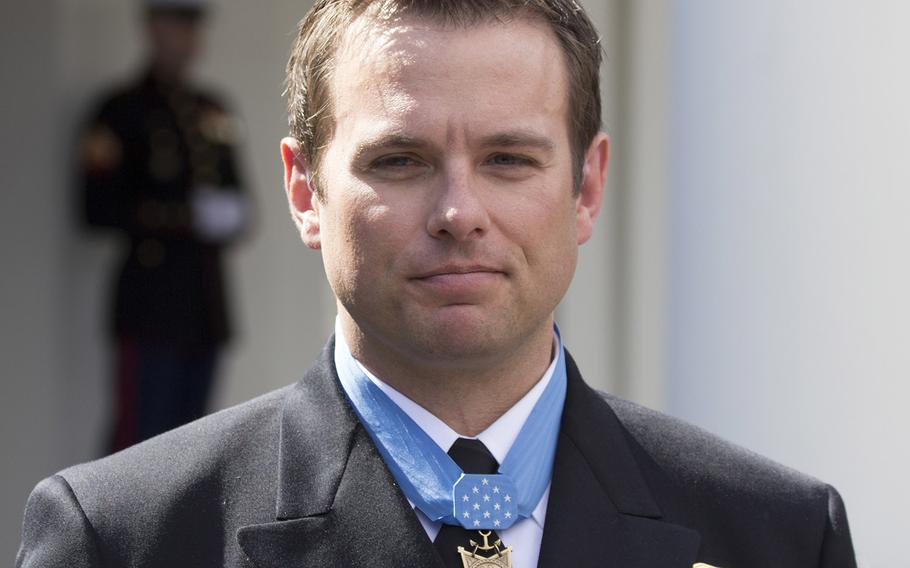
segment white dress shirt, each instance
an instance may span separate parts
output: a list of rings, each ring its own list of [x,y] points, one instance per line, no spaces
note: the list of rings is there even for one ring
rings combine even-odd
[[[555,355],[549,367],[541,378],[529,392],[484,431],[475,436],[461,436],[433,414],[375,376],[358,361],[358,365],[368,378],[376,385],[428,435],[446,453],[459,437],[478,439],[485,445],[498,462],[502,463],[534,407],[550,380],[555,370],[557,359]],[[512,564],[514,568],[534,568],[537,564],[542,537],[550,487],[549,484],[529,518],[521,519],[508,528],[496,531],[504,544],[512,547]],[[415,507],[415,513],[431,541],[435,540],[442,523],[432,521]],[[340,326],[336,319],[335,349],[350,352]],[[554,354],[558,353],[559,343],[554,334]]]

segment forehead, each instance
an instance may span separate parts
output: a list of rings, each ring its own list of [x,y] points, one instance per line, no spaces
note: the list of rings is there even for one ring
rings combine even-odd
[[[503,126],[530,127],[557,117],[563,122],[568,113],[566,68],[561,49],[553,33],[544,23],[529,19],[481,22],[466,28],[447,26],[424,20],[404,18],[393,22],[380,22],[362,16],[348,29],[338,51],[331,88],[337,135],[365,121],[375,128],[392,124],[411,127],[439,126],[441,122],[467,130]]]

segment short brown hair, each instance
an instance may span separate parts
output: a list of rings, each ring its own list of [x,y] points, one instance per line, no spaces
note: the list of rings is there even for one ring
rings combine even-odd
[[[569,124],[573,166],[574,190],[579,189],[586,150],[601,126],[601,107],[599,81],[599,70],[602,59],[602,49],[597,31],[585,12],[575,0],[319,0],[300,22],[287,67],[286,92],[291,135],[299,141],[312,173],[316,178],[322,149],[328,144],[334,132],[333,112],[329,86],[337,49],[345,32],[354,20],[368,13],[379,21],[400,17],[414,17],[449,26],[464,27],[484,21],[508,21],[517,18],[534,18],[544,21],[554,33],[562,49],[568,73]],[[312,179],[313,186],[318,192],[319,184],[316,179]]]

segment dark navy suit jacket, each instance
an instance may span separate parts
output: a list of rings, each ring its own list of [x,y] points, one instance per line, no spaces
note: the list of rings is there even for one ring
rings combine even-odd
[[[296,384],[200,420],[99,461],[72,467],[39,483],[28,502],[17,565],[24,568],[137,567],[438,567],[443,566],[415,515],[341,391],[333,364],[331,340],[312,369]],[[569,356],[567,394],[538,566],[691,568],[698,561],[722,568],[852,568],[856,566],[844,507],[834,488],[732,445],[687,424],[588,388]]]

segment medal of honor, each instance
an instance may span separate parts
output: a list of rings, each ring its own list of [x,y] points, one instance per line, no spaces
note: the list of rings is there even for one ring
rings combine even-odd
[[[558,331],[553,328],[558,345],[549,378],[520,431],[494,473],[467,473],[400,407],[368,376],[366,371],[351,354],[339,327],[336,332],[335,366],[342,387],[359,419],[374,442],[379,453],[407,499],[432,522],[459,528],[481,536],[469,541],[463,532],[460,540],[447,543],[441,554],[458,555],[464,568],[512,568],[512,548],[503,544],[494,531],[506,530],[518,522],[530,518],[550,483],[567,385],[566,357]],[[468,540],[469,546],[456,546]]]
[[[502,541],[497,539],[492,545],[488,542],[493,531],[479,531],[479,535],[483,540],[482,546],[473,540],[469,541],[474,551],[469,551],[460,545],[457,550],[462,560],[464,568],[512,568],[511,555],[512,550],[511,546],[502,547]]]

